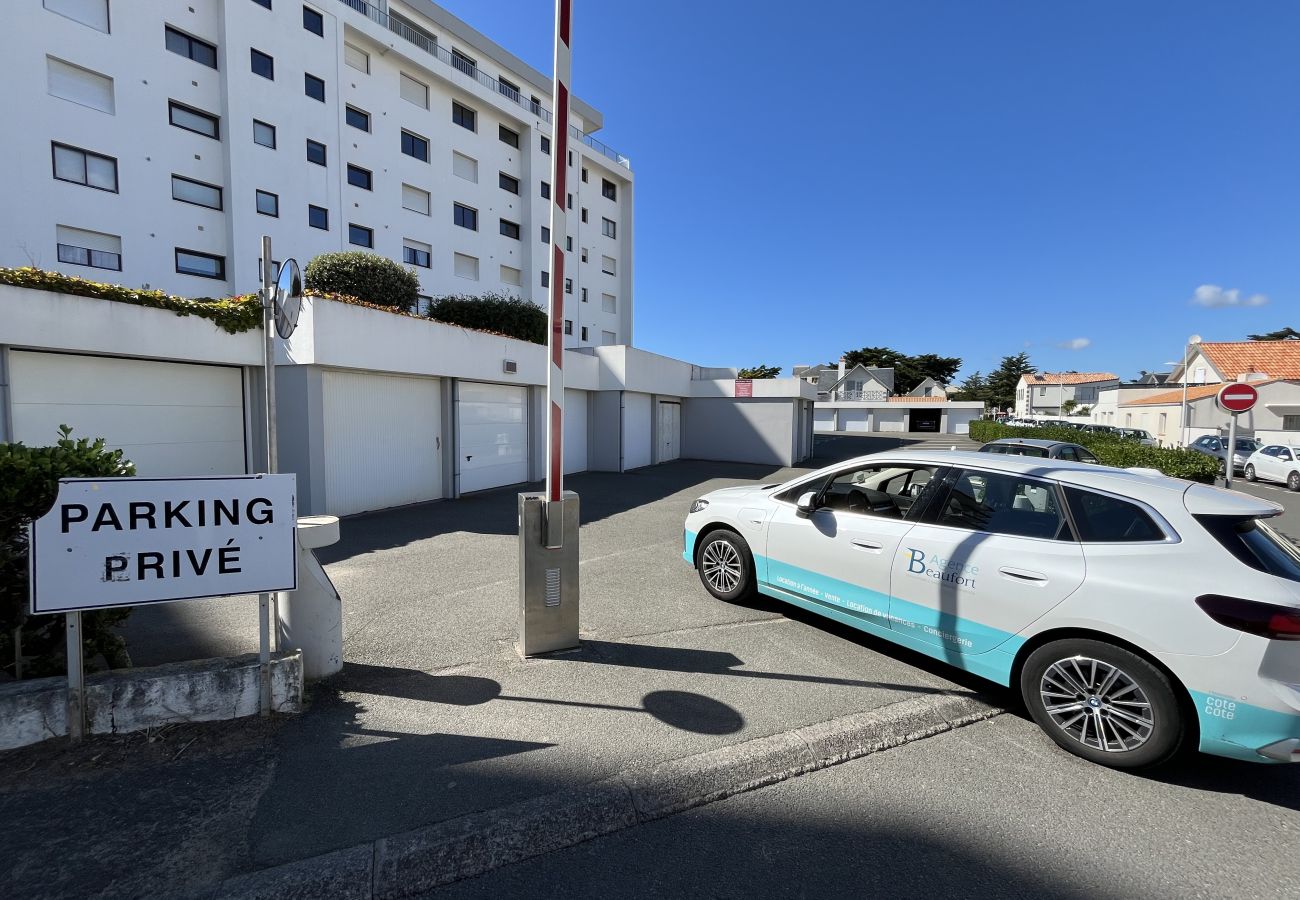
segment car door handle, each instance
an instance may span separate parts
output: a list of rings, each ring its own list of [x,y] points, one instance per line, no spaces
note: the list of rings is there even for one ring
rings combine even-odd
[[[1019,581],[1032,584],[1043,585],[1048,582],[1047,576],[1038,572],[1010,567],[1001,567],[998,571],[1005,577],[1015,581]]]
[[[856,548],[871,552],[878,553],[883,550],[883,545],[878,543],[862,540],[853,539],[850,543]]]

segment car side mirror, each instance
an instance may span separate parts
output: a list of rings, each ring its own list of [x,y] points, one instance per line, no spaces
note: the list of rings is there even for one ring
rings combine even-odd
[[[809,517],[816,508],[816,493],[811,491],[803,494],[799,497],[796,503],[797,513],[800,517]]]

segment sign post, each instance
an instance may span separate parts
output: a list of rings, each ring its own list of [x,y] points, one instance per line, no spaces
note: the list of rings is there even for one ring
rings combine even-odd
[[[521,619],[519,651],[524,657],[579,646],[578,631],[578,496],[563,487],[564,373],[564,308],[567,182],[569,166],[569,125],[571,61],[571,0],[556,0],[551,148],[550,275],[546,425],[547,436],[545,494],[519,494],[520,586]]]
[[[66,613],[65,627],[68,687],[66,714],[69,739],[74,743],[82,740],[85,729],[84,674],[82,640],[82,616],[80,610]]]
[[[274,267],[270,236],[262,235],[261,242],[263,323],[264,339],[264,363],[263,367],[266,456],[265,473],[272,474],[276,471],[277,452],[274,331],[275,309],[273,286]],[[260,715],[269,716],[271,705],[270,653],[272,604],[275,597],[268,593],[259,593],[259,663]]]
[[[1228,438],[1224,461],[1225,487],[1231,488],[1234,474],[1234,459],[1236,448],[1237,419],[1239,415],[1252,409],[1258,400],[1258,391],[1249,383],[1230,383],[1221,388],[1216,396],[1216,404],[1222,410],[1230,414]]]

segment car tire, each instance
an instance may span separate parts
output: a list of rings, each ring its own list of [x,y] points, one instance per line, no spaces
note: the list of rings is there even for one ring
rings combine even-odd
[[[726,602],[735,602],[750,599],[756,594],[756,576],[752,554],[745,540],[737,533],[729,529],[721,528],[708,533],[700,543],[696,556],[696,568],[702,584],[713,597]]]
[[[1221,476],[1226,475],[1227,471],[1227,465],[1226,460],[1221,459],[1219,463],[1219,473]]]
[[[1300,492],[1300,472],[1293,471],[1289,475],[1287,482],[1288,489],[1294,492]]]
[[[1021,695],[1034,721],[1063,749],[1097,764],[1118,769],[1141,769],[1159,765],[1174,756],[1183,744],[1187,730],[1186,717],[1171,679],[1150,661],[1122,647],[1097,640],[1076,638],[1054,641],[1036,649],[1025,662],[1020,677]]]
[[[1245,467],[1244,476],[1248,482],[1255,482],[1257,479],[1253,464],[1249,464]]]

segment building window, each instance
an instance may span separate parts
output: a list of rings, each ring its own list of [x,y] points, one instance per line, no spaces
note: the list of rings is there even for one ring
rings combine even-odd
[[[454,253],[454,274],[458,277],[476,281],[479,279],[479,262],[478,258],[464,254],[458,253]]]
[[[564,322],[564,335],[573,335],[573,325],[572,321],[565,319]]]
[[[115,114],[115,96],[113,78],[49,56],[46,56],[48,93],[53,96],[112,115]]]
[[[572,236],[566,236],[566,252],[572,252],[573,248],[573,240]]]
[[[171,125],[218,140],[220,139],[220,121],[218,117],[174,101],[169,100],[169,121]]]
[[[429,142],[426,138],[402,129],[401,136],[401,153],[425,162],[429,162]]]
[[[254,0],[252,1],[262,6],[270,11],[272,8],[272,0]]]
[[[508,266],[503,264],[500,267],[501,282],[508,284],[518,286],[522,285],[522,272],[519,268]]]
[[[349,243],[363,247],[373,249],[373,244],[374,234],[371,228],[351,223],[349,225]]]
[[[477,160],[458,152],[453,151],[453,174],[468,181],[475,183],[478,181],[477,174],[478,165]]]
[[[611,181],[607,179],[602,179],[602,196],[613,201],[617,201],[617,189],[615,184]]]
[[[605,313],[617,313],[617,304],[615,295],[606,293],[602,293],[602,308]]]
[[[582,247],[580,253],[581,262],[586,263],[588,262],[588,250],[586,247]]]
[[[520,240],[520,227],[518,223],[512,222],[501,218],[499,225],[500,233],[505,236],[516,240]]]
[[[105,191],[118,192],[117,159],[58,143],[52,143],[53,175],[55,179],[83,185]]]
[[[165,45],[167,50],[214,69],[218,69],[217,56],[217,49],[214,45],[191,36],[168,25],[165,28]]]
[[[588,341],[588,330],[587,326],[582,326],[581,329],[580,339],[583,341]]]
[[[457,49],[452,48],[452,63],[455,68],[472,78],[477,78],[477,61]]]
[[[223,209],[222,187],[205,183],[173,174],[171,178],[171,194],[173,199],[179,201],[218,210]]]
[[[588,221],[588,212],[587,208],[582,208],[580,212],[580,219],[583,224],[586,224]]]
[[[269,124],[258,120],[253,120],[253,134],[255,143],[272,149],[276,149],[276,130],[275,126]]]
[[[345,108],[345,123],[350,126],[366,132],[370,132],[370,117],[369,113],[348,104]]]
[[[571,295],[573,292],[573,279],[565,277],[565,293]]]
[[[607,256],[602,256],[602,273],[610,275],[616,275],[616,260]]]
[[[568,149],[567,156],[567,165],[571,168],[574,164],[573,151]]]
[[[567,204],[566,202],[567,208],[571,210],[573,207],[573,197],[572,193],[567,193],[566,196]]]
[[[279,217],[278,199],[278,195],[270,192],[264,191],[260,189],[256,191],[256,209],[259,214],[275,217]]]
[[[452,122],[471,131],[476,131],[476,111],[453,100],[452,107]]]
[[[477,231],[478,227],[477,222],[477,210],[458,203],[454,203],[454,224],[458,226]]]
[[[62,263],[116,271],[121,271],[121,236],[89,231],[58,225],[56,229],[56,250],[58,261]]]
[[[373,177],[371,171],[352,164],[348,164],[347,169],[347,180],[350,185],[366,190],[372,190],[373,184]]]
[[[540,241],[545,244],[550,244],[551,240],[551,234],[549,226],[540,226]]]
[[[429,192],[411,185],[402,184],[402,204],[405,209],[425,215],[430,215],[431,209],[431,196]]]
[[[500,188],[516,195],[520,193],[520,183],[518,179],[503,172],[499,172],[499,186]]]
[[[584,287],[581,290],[581,302],[588,302],[588,288]]]
[[[549,275],[549,271],[540,271],[540,281],[541,287],[545,288],[549,287],[550,282]]]
[[[302,10],[302,14],[303,28],[319,36],[324,36],[324,22],[322,14],[310,7],[304,6]]]
[[[611,346],[617,344],[617,337],[615,332],[606,331],[602,331],[602,345],[607,346]]]
[[[326,146],[322,143],[309,139],[306,142],[306,155],[308,162],[323,166],[327,165],[327,153]]]
[[[43,4],[46,9],[104,33],[110,33],[108,0],[48,0],[44,0]]]
[[[1300,431],[1300,415],[1291,414],[1282,416],[1282,430],[1287,431]]]
[[[498,91],[505,96],[516,102],[520,100],[519,86],[498,75],[497,82]]]
[[[540,148],[542,153],[550,155],[551,149],[551,139],[544,135],[540,137]]]
[[[428,109],[428,86],[414,78],[403,73],[399,73],[399,93],[401,98],[423,109]]]
[[[581,170],[581,180],[584,184],[588,182],[588,170],[585,166]]]
[[[328,217],[328,210],[322,207],[313,205],[309,205],[308,210],[309,227],[325,230],[329,230]]]
[[[427,268],[431,268],[431,245],[407,239],[403,246],[403,259],[406,264]]]
[[[540,184],[540,194],[541,198],[549,200],[551,197],[551,187],[549,182],[543,181]]]
[[[255,74],[274,81],[274,59],[269,55],[256,49],[250,48],[251,71]]]
[[[325,84],[324,80],[306,72],[304,76],[305,95],[321,102],[325,102],[326,97]]]
[[[221,256],[179,248],[175,248],[175,269],[176,273],[221,280],[225,279],[225,258]]]
[[[344,49],[344,55],[345,63],[350,66],[365,74],[369,74],[369,54],[355,45],[345,42]]]
[[[514,148],[519,148],[520,144],[520,137],[519,133],[503,125],[499,125],[499,138],[501,142],[505,143]]]
[[[602,231],[605,236],[612,238],[616,238],[616,223],[608,218],[602,218]]]

